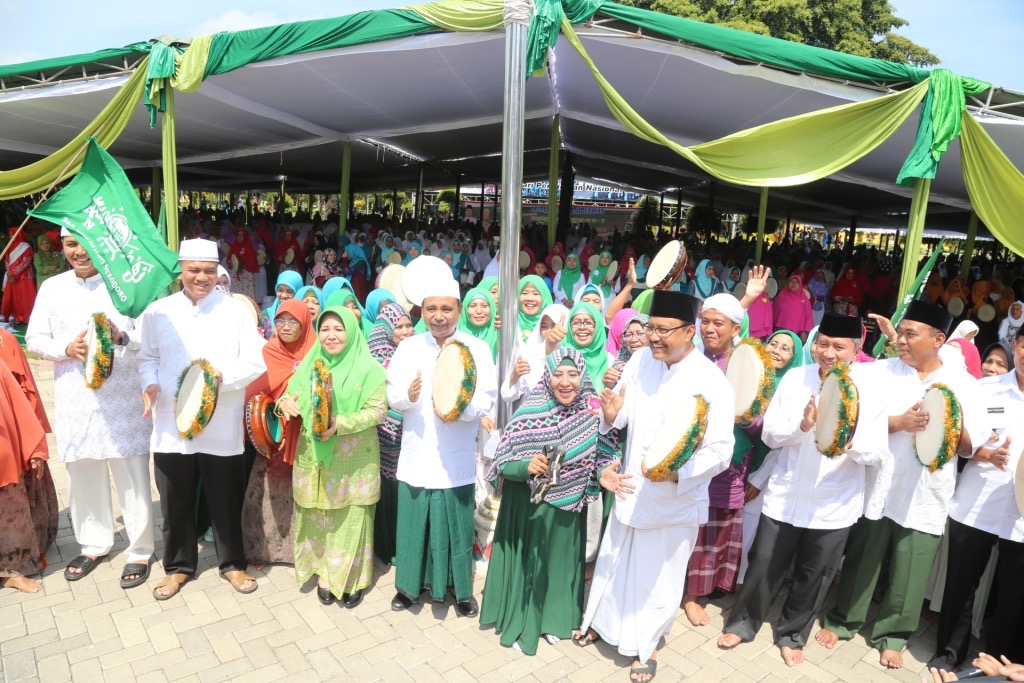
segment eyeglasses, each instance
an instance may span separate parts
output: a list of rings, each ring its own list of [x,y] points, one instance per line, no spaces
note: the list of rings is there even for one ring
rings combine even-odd
[[[585,320],[581,321],[572,321],[571,324],[572,329],[594,329],[596,325],[593,321],[589,320]]]
[[[286,328],[295,329],[299,328],[301,324],[298,320],[290,319],[277,319],[274,323],[275,327],[280,328]]]
[[[645,336],[647,330],[643,329],[641,331],[635,332],[627,332],[623,334],[623,340],[635,339],[639,339]]]
[[[656,336],[662,338],[666,337],[675,331],[687,326],[685,324],[675,327],[669,328],[659,327],[659,328],[647,326],[644,330],[647,337]]]

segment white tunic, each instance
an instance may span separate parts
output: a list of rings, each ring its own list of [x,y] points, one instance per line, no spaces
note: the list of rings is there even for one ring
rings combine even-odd
[[[714,476],[728,467],[733,451],[734,393],[720,369],[694,349],[682,360],[670,367],[653,357],[648,347],[635,352],[624,368],[617,391],[626,383],[625,401],[612,426],[619,428],[629,425],[624,471],[634,475],[630,481],[636,490],[624,499],[616,498],[613,511],[622,524],[639,529],[650,529],[671,526],[697,526],[707,522],[709,505],[708,486]],[[642,476],[641,465],[658,430],[668,422],[683,420],[675,411],[680,397],[702,394],[709,402],[707,427],[700,447],[680,470],[678,482],[653,482]],[[602,418],[602,430],[606,432],[610,426]]]
[[[151,304],[142,316],[142,346],[138,356],[142,389],[154,383],[160,386],[154,412],[154,428],[151,445],[152,451],[160,453],[201,453],[215,455],[237,455],[243,452],[244,389],[266,370],[262,354],[263,339],[253,332],[251,313],[238,301],[219,291],[213,291],[194,305],[183,293],[179,292]],[[194,440],[181,439],[175,424],[175,397],[180,376],[193,360],[206,359],[222,376],[215,412],[209,423]]]
[[[148,454],[152,422],[142,417],[143,407],[137,381],[137,357],[140,335],[134,320],[117,312],[100,274],[82,280],[71,270],[47,279],[40,287],[28,326],[26,341],[30,351],[53,360],[54,384],[55,433],[59,458],[66,463],[86,459],[120,458]],[[83,331],[92,315],[101,311],[121,330],[128,334],[130,341],[127,347],[115,346],[112,373],[100,388],[93,390],[85,386],[83,362],[69,358],[65,353],[67,346]]]
[[[995,449],[1006,440],[1007,436],[1011,437],[1010,457],[1007,470],[1003,471],[991,463],[974,461],[968,462],[961,475],[951,502],[949,516],[956,521],[1011,541],[1024,542],[1024,518],[1017,506],[1014,491],[1014,477],[1022,453],[1021,446],[1024,442],[1024,394],[1019,390],[1016,372],[1012,370],[1004,375],[982,379],[979,383],[979,392],[987,420],[988,440],[979,446]]]
[[[433,411],[432,391],[436,361],[441,348],[429,331],[404,340],[397,348],[387,369],[387,394],[390,407],[403,414],[403,437],[396,478],[412,486],[429,489],[448,489],[472,484],[476,481],[477,441],[480,419],[491,414],[498,396],[498,379],[490,348],[485,342],[462,331],[456,331],[452,338],[466,344],[475,360],[477,372],[477,386],[469,406],[459,419],[451,423],[444,423]],[[408,390],[418,371],[422,372],[422,387],[418,402],[409,401]]]
[[[767,458],[761,469],[770,472],[763,494],[763,515],[800,528],[825,530],[851,527],[861,515],[864,501],[865,466],[879,461],[885,442],[885,422],[878,388],[865,365],[851,366],[850,376],[858,390],[860,414],[856,430],[848,452],[831,458],[822,455],[817,448],[814,429],[804,432],[800,428],[805,408],[812,394],[819,395],[821,386],[820,367],[816,364],[792,369],[783,377],[765,414],[762,438],[769,447],[778,450]]]
[[[931,472],[920,461],[915,453],[913,433],[900,431],[888,435],[889,451],[892,455],[891,461],[884,462],[879,472],[880,484],[871,495],[877,501],[884,495],[882,514],[903,527],[934,535],[943,535],[956,481],[957,466],[954,459],[935,472]],[[923,398],[927,388],[936,383],[943,383],[951,388],[961,404],[964,429],[976,445],[984,443],[989,438],[985,426],[985,415],[976,380],[962,368],[945,364],[922,380],[916,370],[901,360],[895,358],[875,363],[885,390],[885,417],[901,415]],[[929,416],[934,420],[940,416]]]

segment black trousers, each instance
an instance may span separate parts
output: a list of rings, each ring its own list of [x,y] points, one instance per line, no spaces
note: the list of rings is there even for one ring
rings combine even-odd
[[[225,456],[204,454],[154,453],[155,480],[159,494],[162,515],[163,565],[166,573],[196,574],[198,557],[196,519],[197,483],[202,483],[202,493],[208,508],[221,572],[244,569],[248,566],[244,556],[241,513],[245,490],[246,469],[244,454]]]
[[[795,562],[793,582],[775,626],[775,644],[780,647],[802,648],[806,643],[815,618],[821,609],[838,568],[851,527],[832,530],[811,530],[777,521],[761,514],[756,536],[749,554],[749,567],[735,604],[725,624],[724,632],[738,635],[744,643],[753,640],[764,621],[775,598],[779,594],[790,562]]]

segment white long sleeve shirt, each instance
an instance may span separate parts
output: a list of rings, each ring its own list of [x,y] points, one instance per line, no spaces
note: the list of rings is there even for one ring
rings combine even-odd
[[[969,461],[962,472],[950,505],[949,516],[956,521],[1014,542],[1024,542],[1024,517],[1016,504],[1014,482],[1024,443],[1024,394],[1019,389],[1016,372],[1012,370],[1006,374],[980,380],[978,390],[987,421],[988,437],[979,447],[996,448],[1004,443],[1007,437],[1011,438],[1009,464],[1005,471],[988,462]]]
[[[180,291],[148,306],[142,317],[142,344],[139,354],[139,369],[142,389],[156,383],[160,388],[154,411],[154,426],[151,444],[152,451],[160,453],[201,453],[215,455],[235,455],[243,452],[245,387],[267,370],[262,355],[263,339],[253,332],[251,313],[239,302],[219,291],[214,291],[194,304]],[[175,425],[175,397],[180,375],[193,361],[205,358],[222,376],[215,412],[209,423],[197,437],[191,440],[181,438]]]
[[[53,360],[55,421],[54,426],[59,459],[64,463],[87,459],[101,459],[148,455],[152,422],[142,417],[143,407],[137,380],[137,357],[140,335],[135,320],[118,313],[100,274],[84,279],[78,278],[72,270],[47,279],[40,287],[27,329],[26,342],[30,351]],[[66,348],[85,329],[92,315],[103,312],[130,340],[127,346],[115,346],[111,376],[95,391],[85,386],[84,363],[66,356]]]
[[[819,395],[822,382],[817,364],[791,369],[782,379],[765,414],[762,439],[773,451],[760,469],[771,468],[764,495],[763,513],[772,519],[802,528],[824,530],[845,528],[853,525],[862,514],[864,502],[865,466],[878,462],[885,443],[885,423],[879,389],[868,369],[860,364],[851,367],[850,376],[858,391],[860,412],[857,427],[847,452],[831,458],[822,455],[817,448],[814,428],[804,433],[800,427],[805,409],[812,394]]]
[[[957,467],[955,458],[933,473],[916,456],[913,433],[900,431],[888,435],[889,451],[892,455],[891,462],[885,462],[880,470],[879,485],[875,487],[869,507],[875,506],[884,494],[882,514],[903,527],[934,535],[943,535],[956,480]],[[976,380],[961,367],[943,363],[940,368],[922,380],[916,370],[901,360],[895,358],[874,363],[884,389],[886,425],[889,417],[901,415],[923,398],[928,388],[937,383],[948,384],[960,402],[963,418],[963,427],[975,448],[988,439],[983,403]],[[941,419],[939,415],[930,418]]]
[[[709,505],[708,486],[714,476],[728,467],[733,451],[734,393],[721,370],[695,349],[671,367],[653,357],[648,347],[635,352],[624,368],[617,391],[626,383],[624,403],[611,426],[602,418],[602,433],[629,425],[625,460],[622,470],[633,475],[628,481],[635,486],[634,493],[615,500],[614,513],[621,523],[639,529],[700,525],[707,522]],[[704,395],[709,403],[707,427],[701,445],[678,471],[678,482],[652,482],[643,476],[641,466],[655,436],[665,423],[687,419],[675,413],[681,397]]]
[[[387,369],[387,394],[390,407],[403,415],[403,431],[401,451],[397,469],[397,479],[412,486],[429,489],[447,489],[473,484],[476,480],[477,444],[479,420],[492,414],[498,396],[498,377],[489,346],[481,340],[459,330],[452,337],[468,346],[476,364],[477,385],[471,402],[461,417],[452,423],[444,423],[433,411],[432,391],[436,361],[441,349],[436,340],[428,331],[404,340],[397,348]],[[421,372],[422,384],[419,400],[414,403],[409,400],[408,390],[418,371]]]

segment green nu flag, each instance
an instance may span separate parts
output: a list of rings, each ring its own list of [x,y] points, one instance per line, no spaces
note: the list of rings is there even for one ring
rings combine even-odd
[[[927,280],[935,266],[938,258],[942,253],[944,238],[941,237],[932,254],[909,289],[903,301],[899,302],[892,318],[892,325],[897,326],[901,322],[904,311],[910,302],[919,299],[925,288]],[[873,353],[876,358],[880,358],[885,344],[885,337],[880,337],[873,349]]]
[[[126,316],[137,317],[172,282],[180,271],[176,254],[167,247],[148,213],[136,194],[123,170],[111,156],[90,136],[82,168],[68,185],[28,214],[53,223],[68,230],[86,249],[105,283],[117,310]]]

